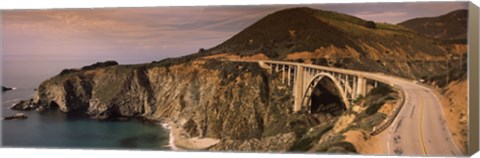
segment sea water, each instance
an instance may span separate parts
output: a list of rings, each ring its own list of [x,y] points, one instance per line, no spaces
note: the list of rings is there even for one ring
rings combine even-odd
[[[12,115],[18,112],[25,113],[28,117],[27,119],[15,120],[1,120],[1,141],[3,147],[26,147],[49,148],[77,148],[100,149],[128,149],[151,150],[171,150],[167,145],[169,142],[169,134],[167,130],[156,124],[137,120],[121,121],[101,121],[90,119],[88,116],[76,113],[64,113],[57,110],[51,110],[43,112],[29,111],[20,111],[10,110],[9,107],[23,99],[28,99],[32,97],[34,93],[34,89],[43,81],[59,73],[62,69],[69,68],[79,68],[102,60],[98,58],[84,57],[80,56],[68,59],[60,57],[39,55],[40,56],[2,55],[2,86],[13,87],[17,89],[1,93],[2,101],[1,113],[2,117]],[[129,61],[133,63],[140,61]]]

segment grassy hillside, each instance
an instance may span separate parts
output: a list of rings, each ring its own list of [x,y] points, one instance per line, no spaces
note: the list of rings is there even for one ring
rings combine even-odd
[[[226,53],[226,52],[241,55],[251,55],[259,53],[263,53],[273,59],[285,59],[288,54],[297,52],[308,51],[313,52],[319,48],[332,46],[339,49],[349,49],[352,55],[357,55],[361,57],[396,56],[404,59],[418,54],[435,55],[439,55],[445,52],[434,40],[420,35],[401,26],[383,23],[376,23],[372,21],[368,21],[348,15],[329,11],[324,11],[307,8],[293,8],[276,12],[265,17],[216,47],[207,51],[211,54]],[[397,54],[388,54],[396,52],[387,50],[384,48],[397,48],[404,51]],[[377,50],[373,53],[371,49]]]
[[[467,37],[467,22],[468,10],[464,9],[453,11],[447,14],[436,17],[415,18],[415,19],[408,20],[404,22],[399,23],[399,25],[404,26],[413,30],[420,33],[430,37],[449,40],[466,41]]]

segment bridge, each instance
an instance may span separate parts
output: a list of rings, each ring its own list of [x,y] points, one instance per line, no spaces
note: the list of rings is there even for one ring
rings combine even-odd
[[[389,84],[380,79],[376,79],[357,72],[347,70],[315,65],[298,63],[275,61],[258,61],[261,67],[268,69],[272,72],[281,73],[282,78],[282,82],[288,85],[292,85],[292,89],[294,98],[293,112],[297,112],[304,111],[311,112],[311,97],[314,90],[321,80],[328,79],[332,81],[337,89],[344,104],[346,109],[350,108],[354,101],[361,97],[366,95],[370,90],[376,87],[380,84]]]
[[[296,112],[306,111],[310,112],[310,97],[315,86],[321,81],[325,79],[331,80],[341,95],[341,99],[345,104],[347,109],[352,107],[353,101],[359,97],[364,96],[373,88],[382,84],[386,84],[394,87],[401,92],[403,99],[401,107],[381,135],[380,141],[386,146],[384,153],[390,155],[408,155],[441,156],[454,155],[459,156],[464,154],[458,147],[454,141],[453,137],[446,124],[443,107],[437,95],[431,88],[417,83],[411,80],[401,78],[380,73],[376,73],[359,71],[308,64],[282,61],[234,60],[229,61],[250,62],[257,62],[262,67],[272,72],[281,73],[283,83],[292,86],[292,90],[294,97],[293,111]]]

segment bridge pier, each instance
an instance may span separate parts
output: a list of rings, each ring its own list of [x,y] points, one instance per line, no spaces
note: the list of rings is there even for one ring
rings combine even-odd
[[[287,78],[288,80],[287,85],[290,86],[291,78],[291,73],[292,69],[290,65],[288,67],[288,71]]]
[[[348,75],[345,75],[345,80],[343,81],[344,85],[344,92],[347,93],[348,93],[347,88],[348,86],[349,88],[349,84]]]
[[[294,105],[293,112],[298,112],[301,110],[302,106],[303,93],[304,85],[304,67],[300,65],[296,65],[295,79],[294,84]]]
[[[367,89],[367,80],[364,78],[359,76],[358,78],[357,76],[356,89],[355,96],[357,97],[361,95],[364,96],[366,95]]]

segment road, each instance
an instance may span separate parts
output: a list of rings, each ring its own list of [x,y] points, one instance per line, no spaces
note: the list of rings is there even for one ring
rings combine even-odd
[[[347,74],[363,76],[367,78],[375,80],[392,85],[393,84],[397,85],[405,94],[405,100],[402,108],[393,122],[384,132],[388,132],[385,138],[382,138],[386,144],[386,149],[385,154],[390,155],[419,156],[464,156],[455,143],[446,123],[442,108],[441,102],[432,89],[413,82],[414,81],[393,76],[389,76],[382,73],[373,73],[321,66],[309,64],[280,61],[258,61],[236,60],[246,62],[258,62],[261,66],[266,62],[278,64],[299,65],[306,67],[331,71]]]
[[[454,140],[447,126],[443,112],[441,102],[432,89],[413,82],[414,81],[393,76],[389,76],[382,73],[373,73],[349,70],[333,68],[328,68],[337,72],[360,75],[370,79],[372,79],[393,85],[394,84],[404,91],[405,97],[405,101],[403,106],[399,113],[393,122],[384,132],[388,132],[384,139],[387,147],[385,153],[389,155],[420,156],[464,156],[454,141]]]
[[[401,88],[405,94],[405,101],[403,107],[390,127],[383,132],[388,132],[386,139],[386,155],[429,156],[459,156],[463,155],[455,143],[448,129],[443,112],[441,103],[436,95],[431,89],[412,82],[394,77],[384,76],[375,76],[389,80]]]
[[[405,101],[403,106],[399,113],[393,122],[384,132],[388,132],[384,140],[386,147],[385,154],[390,155],[419,156],[464,156],[454,141],[447,125],[443,111],[441,102],[432,89],[413,82],[414,81],[392,76],[386,75],[382,73],[373,73],[350,70],[334,68],[329,68],[318,66],[312,66],[306,63],[305,66],[327,69],[337,72],[343,73],[360,75],[365,77],[371,79],[390,84],[394,84],[404,91],[405,97]]]

